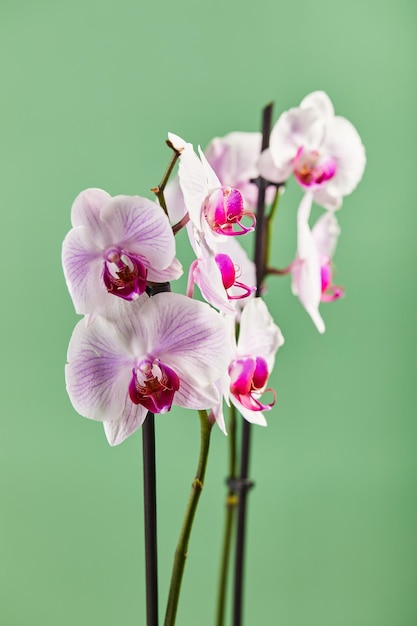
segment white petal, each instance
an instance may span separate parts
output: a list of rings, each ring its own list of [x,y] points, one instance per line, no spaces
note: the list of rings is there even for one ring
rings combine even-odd
[[[318,219],[313,228],[312,231],[313,238],[319,255],[332,258],[334,254],[340,232],[340,228],[333,212],[326,212]]]
[[[260,175],[265,179],[271,182],[281,183],[287,180],[293,172],[293,162],[292,157],[288,162],[283,164],[280,168],[276,167],[272,158],[270,148],[262,152],[257,163],[257,165]]]
[[[191,409],[200,410],[207,409],[214,405],[219,403],[220,397],[217,387],[214,383],[203,387],[198,387],[194,384],[189,383],[187,380],[181,379],[179,390],[175,393],[174,402],[176,405]]]
[[[217,175],[207,160],[200,146],[198,146],[199,155],[201,160],[205,176],[208,189],[210,194],[214,190],[222,186],[222,184]]]
[[[346,119],[342,117],[335,117],[327,121],[326,129],[326,133],[322,148],[324,152],[333,158],[337,164],[337,170],[335,176],[329,180],[326,186],[328,193],[333,196],[344,196],[350,194],[356,187],[362,178],[366,162],[365,150],[360,137],[353,125]]]
[[[294,108],[282,114],[273,128],[270,137],[270,151],[273,161],[281,176],[292,170],[292,163],[300,147],[304,147],[307,149],[319,149],[324,135],[325,121],[315,109],[309,108],[304,109]]]
[[[250,300],[243,310],[240,322],[240,328],[236,354],[237,357],[262,357],[267,361],[269,373],[271,373],[274,364],[275,354],[279,347],[283,345],[284,339],[279,328],[275,323],[264,301],[259,297]]]
[[[170,223],[173,225],[178,224],[185,215],[187,210],[185,206],[184,198],[180,186],[178,176],[174,176],[166,187],[164,192],[164,196],[169,216]]]
[[[300,104],[300,108],[312,108],[316,110],[321,116],[326,117],[330,117],[334,116],[334,108],[332,103],[330,99],[326,93],[322,91],[316,91],[311,93],[304,98]]]
[[[320,260],[313,236],[308,225],[312,201],[312,195],[308,192],[301,201],[297,216],[297,241],[298,245],[297,256],[297,261],[293,264],[292,275],[292,289],[294,294],[297,295],[301,303],[309,314],[321,334],[325,329],[324,323],[319,313],[319,307],[321,296],[321,271]]]
[[[204,201],[208,194],[208,188],[202,163],[194,152],[193,148],[191,144],[187,144],[182,152],[180,157],[178,174],[186,208],[189,213],[190,219],[199,232],[201,230],[202,210]]]
[[[175,134],[174,133],[168,132],[168,139],[169,139],[176,151],[181,152],[188,144],[182,138]]]
[[[267,422],[265,418],[263,413],[259,411],[252,411],[242,406],[235,397],[231,395],[230,397],[231,401],[241,414],[248,422],[261,426],[267,426]]]

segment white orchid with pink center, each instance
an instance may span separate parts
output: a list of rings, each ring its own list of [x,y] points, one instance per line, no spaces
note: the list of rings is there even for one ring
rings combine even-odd
[[[221,316],[207,305],[178,294],[161,293],[150,298],[145,294],[132,303],[115,298],[105,316],[97,315],[92,323],[87,325],[80,321],[76,327],[69,344],[66,377],[68,394],[75,409],[85,417],[103,422],[107,438],[111,445],[119,444],[140,427],[148,412],[165,413],[171,409],[172,404],[193,409],[206,409],[218,401],[219,396],[216,382],[222,375],[230,359],[231,348],[228,328]]]
[[[297,253],[296,258],[291,264],[288,269],[292,276],[292,290],[311,317],[317,329],[322,334],[325,330],[325,325],[319,311],[320,302],[330,302],[340,298],[344,293],[342,288],[333,284],[332,277],[332,260],[340,230],[334,212],[327,212],[319,218],[312,230],[310,230],[309,223],[312,201],[312,195],[310,191],[303,198],[300,204],[297,215]]]
[[[366,162],[365,151],[359,135],[353,125],[343,117],[335,115],[333,106],[328,96],[323,91],[316,91],[305,97],[299,107],[290,109],[281,115],[271,132],[269,149],[262,154],[259,163],[260,170],[266,179],[276,182],[284,182],[293,174],[298,182],[304,190],[313,192],[315,202],[328,209],[336,209],[340,207],[344,196],[350,194],[361,180]]]
[[[250,299],[243,309],[240,320],[238,341],[235,337],[235,326],[233,318],[228,317],[233,348],[232,355],[227,371],[218,386],[221,390],[227,403],[232,402],[244,418],[249,422],[263,426],[267,423],[262,411],[269,411],[274,406],[276,399],[275,391],[267,386],[268,380],[274,366],[276,351],[284,344],[284,338],[279,328],[274,322],[265,303],[261,297]],[[220,426],[224,423],[222,403],[213,406],[213,412]],[[263,401],[262,396],[268,392],[272,394],[273,400],[269,402]]]
[[[182,272],[182,267],[175,257],[175,241],[169,221],[162,209],[157,203],[139,196],[120,196],[112,197],[105,191],[98,189],[86,189],[76,198],[71,211],[72,230],[68,233],[63,243],[62,258],[66,281],[77,312],[83,314],[87,314],[103,310],[110,297],[115,296],[132,301],[145,291],[147,281],[164,282],[178,278]]]

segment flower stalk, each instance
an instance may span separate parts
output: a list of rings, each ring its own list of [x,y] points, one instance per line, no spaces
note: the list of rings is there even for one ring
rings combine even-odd
[[[241,459],[239,478],[240,487],[238,507],[235,563],[234,580],[233,626],[241,626],[242,622],[245,542],[247,511],[247,493],[252,484],[248,479],[251,435],[251,425],[247,420],[243,420],[242,432]],[[266,257],[268,245],[268,221],[265,215],[265,193],[269,184],[263,177],[257,178],[258,191],[257,214],[257,227],[255,233],[255,244],[254,261],[256,268],[256,297],[260,296],[264,279],[267,272],[267,264]],[[269,103],[263,110],[262,121],[262,140],[261,151],[268,149],[270,132],[272,121],[273,103]]]
[[[193,482],[175,554],[168,599],[164,626],[174,626],[176,617],[183,574],[188,551],[189,540],[196,511],[201,493],[203,488],[208,456],[211,432],[213,424],[209,419],[205,410],[199,410],[200,426],[200,450],[198,463],[196,473]]]

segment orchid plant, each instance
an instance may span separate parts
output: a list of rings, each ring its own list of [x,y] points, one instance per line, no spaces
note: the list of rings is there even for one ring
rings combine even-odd
[[[76,326],[69,343],[66,371],[66,386],[74,409],[84,417],[102,422],[109,445],[118,445],[142,427],[143,437],[147,626],[158,626],[158,604],[154,414],[169,412],[173,404],[198,411],[201,427],[201,443],[199,461],[177,547],[167,605],[164,626],[174,626],[189,538],[204,480],[211,428],[216,423],[229,440],[229,477],[216,624],[224,626],[226,593],[233,533],[236,537],[233,612],[233,626],[242,624],[242,587],[247,493],[252,484],[248,476],[250,424],[266,426],[266,415],[276,405],[276,391],[267,386],[278,350],[284,343],[283,335],[271,315],[264,300],[266,276],[291,275],[291,288],[321,334],[326,328],[318,306],[342,298],[345,290],[333,283],[332,260],[340,230],[335,213],[362,178],[366,154],[357,131],[346,118],[335,116],[332,103],[324,92],[312,92],[298,106],[282,114],[271,130],[272,105],[264,109],[262,133],[236,132],[212,140],[205,152],[173,133],[167,135],[172,157],[160,185],[152,189],[156,199],[121,195],[113,197],[101,189],[86,189],[75,199],[71,212],[72,228],[63,241],[62,259],[65,278],[76,312],[84,316]],[[292,175],[300,186],[301,198],[297,213],[297,249],[293,260],[283,269],[270,267],[271,224],[287,181]],[[190,247],[195,257],[188,269],[187,294],[171,293],[171,285],[184,271],[177,256],[175,234],[184,227],[187,231]],[[239,241],[255,232],[255,261],[250,260]],[[311,229],[310,214],[313,201],[325,210]],[[236,433],[240,415],[243,419],[241,457],[237,455]],[[178,176],[171,176],[178,161]],[[202,297],[195,300],[196,285]]]

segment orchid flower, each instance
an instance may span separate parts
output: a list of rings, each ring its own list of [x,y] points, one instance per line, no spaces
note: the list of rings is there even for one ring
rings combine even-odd
[[[209,247],[222,236],[228,237],[242,235],[254,230],[255,218],[253,214],[245,210],[242,194],[239,190],[222,184],[199,147],[199,158],[194,151],[193,146],[174,134],[168,133],[169,138],[174,147],[181,152],[179,167],[179,179],[184,198],[185,206],[188,212],[193,231],[193,236],[198,242],[204,240]],[[244,226],[241,220],[245,216],[252,218],[252,224],[248,227]]]
[[[276,397],[275,391],[266,387],[267,383],[275,362],[275,355],[279,347],[283,345],[284,339],[280,330],[273,320],[264,301],[258,296],[248,301],[242,312],[239,331],[239,336],[236,343],[234,329],[234,320],[228,317],[233,345],[232,356],[227,373],[219,383],[219,388],[223,394],[227,403],[232,402],[247,421],[263,426],[268,425],[262,411],[269,411],[275,403]],[[212,408],[213,413],[220,426],[224,421],[221,402]],[[273,396],[273,401],[269,403],[262,402],[261,398],[265,392],[271,392]]]
[[[305,191],[312,191],[316,203],[328,209],[336,209],[340,207],[344,196],[350,194],[361,180],[366,162],[365,151],[358,133],[352,124],[345,117],[335,116],[333,106],[328,96],[323,91],[316,91],[304,98],[299,107],[290,109],[281,115],[271,132],[269,149],[262,154],[259,163],[260,171],[265,178],[274,182],[283,182],[293,174],[298,182]]]
[[[66,370],[67,391],[74,407],[84,417],[104,422],[105,433],[111,445],[119,444],[140,427],[145,419],[148,410],[154,413],[165,413],[171,409],[172,404],[193,409],[205,409],[218,401],[219,395],[215,383],[223,373],[230,359],[231,348],[227,326],[221,316],[207,305],[178,294],[161,293],[150,298],[145,294],[131,303],[115,298],[104,316],[98,315],[88,327],[80,320],[70,340]]]
[[[211,167],[216,173],[223,185],[238,189],[242,195],[245,207],[252,211],[256,210],[258,194],[257,186],[251,181],[260,176],[257,166],[257,162],[261,151],[261,132],[232,132],[222,137],[216,137],[212,139],[204,150],[204,154]],[[177,175],[169,183],[165,190],[165,198],[171,221],[174,224],[180,221],[187,211]],[[266,192],[268,204],[272,203],[275,190],[269,187]]]
[[[340,231],[335,215],[329,211],[319,219],[311,232],[308,222],[310,215],[313,196],[311,192],[304,195],[299,207],[297,215],[297,253],[296,258],[288,268],[292,276],[292,290],[311,317],[317,329],[322,334],[325,330],[325,326],[319,311],[319,302],[328,302],[340,298],[344,293],[342,288],[333,285],[332,276],[331,261]]]
[[[88,189],[79,194],[72,207],[71,218],[73,228],[67,235],[63,243],[62,258],[65,277],[77,313],[84,314],[99,312],[113,295],[126,300],[133,300],[145,291],[147,281],[164,282],[178,278],[182,272],[181,264],[175,259],[175,240],[167,217],[160,206],[151,200],[137,196],[112,196],[100,189]]]

